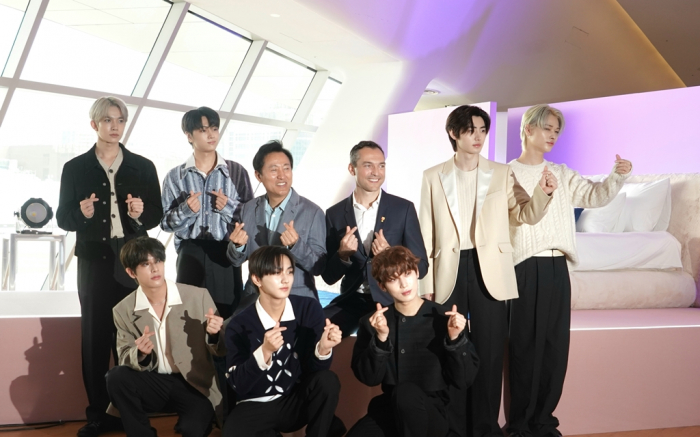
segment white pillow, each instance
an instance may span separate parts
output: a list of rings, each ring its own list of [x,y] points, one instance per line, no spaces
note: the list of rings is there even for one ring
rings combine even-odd
[[[664,207],[670,197],[670,179],[667,178],[662,180],[642,183],[633,183],[625,184],[620,192],[626,194],[626,201],[624,209],[620,219],[620,226],[624,228],[624,232],[650,232],[655,230],[658,223],[660,228],[664,226],[667,228],[670,217],[670,199],[669,204],[668,211],[664,211]],[[666,213],[661,221],[662,212]]]
[[[668,178],[669,182],[668,187],[668,191],[666,196],[666,200],[663,207],[658,221],[653,230],[654,231],[667,231],[670,223],[671,211],[672,207],[671,192],[672,192],[670,180]]]
[[[597,208],[584,209],[581,214],[576,224],[576,232],[583,232],[602,233],[609,232],[622,232],[615,229],[623,212],[626,202],[626,193],[620,193],[607,205],[603,207]]]

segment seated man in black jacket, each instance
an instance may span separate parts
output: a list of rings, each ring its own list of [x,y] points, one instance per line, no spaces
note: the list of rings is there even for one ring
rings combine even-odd
[[[472,383],[478,367],[478,360],[473,346],[468,340],[465,332],[466,320],[454,305],[450,311],[438,304],[422,299],[418,294],[418,258],[403,246],[395,246],[375,256],[371,273],[382,289],[391,295],[395,303],[383,309],[378,302],[376,311],[361,320],[352,358],[352,368],[356,377],[367,386],[382,385],[383,393],[370,401],[367,415],[358,421],[347,436],[402,436],[439,437],[458,432],[448,411],[450,389],[463,391]]]

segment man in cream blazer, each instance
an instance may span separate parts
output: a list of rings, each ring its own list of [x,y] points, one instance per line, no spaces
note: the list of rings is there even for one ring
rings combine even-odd
[[[506,300],[518,297],[510,237],[510,225],[535,224],[544,216],[557,182],[553,175],[545,169],[540,184],[531,198],[517,182],[509,166],[489,161],[479,155],[490,126],[489,115],[479,108],[465,105],[454,110],[447,119],[446,129],[455,152],[453,159],[424,171],[419,218],[430,266],[427,274],[421,283],[421,295],[446,306],[457,305],[459,313],[470,315],[470,337],[480,358],[480,368],[470,392],[470,411],[467,415],[473,436],[502,436],[498,423],[503,363],[503,350],[507,332]],[[462,409],[462,416],[466,406],[458,400],[453,407]]]

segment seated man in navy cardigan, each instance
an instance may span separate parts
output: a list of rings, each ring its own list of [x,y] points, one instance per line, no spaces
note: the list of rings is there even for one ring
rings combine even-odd
[[[232,318],[227,326],[225,337],[227,349],[227,378],[237,395],[238,403],[225,421],[224,436],[274,436],[276,432],[293,432],[306,425],[306,436],[342,436],[346,430],[341,421],[334,416],[340,389],[338,377],[330,370],[332,348],[341,342],[342,334],[338,327],[325,318],[318,302],[314,298],[290,295],[294,280],[295,261],[291,251],[281,246],[264,246],[254,251],[249,260],[249,269],[251,280],[258,290],[259,296],[256,302]]]
[[[465,332],[466,318],[457,311],[456,304],[450,310],[431,301],[423,300],[418,294],[418,271],[419,259],[405,247],[395,246],[375,256],[371,273],[381,288],[393,298],[394,303],[384,308],[377,302],[375,312],[362,317],[352,357],[352,368],[355,375],[361,382],[369,386],[381,384],[383,393],[370,401],[367,415],[359,420],[349,432],[348,437],[400,436],[441,437],[449,435],[464,435],[465,430],[458,420],[462,414],[449,412],[450,394],[462,392],[472,383],[478,368],[478,357]]]

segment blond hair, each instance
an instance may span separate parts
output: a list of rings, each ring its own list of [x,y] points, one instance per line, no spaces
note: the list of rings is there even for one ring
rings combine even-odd
[[[540,104],[531,107],[525,111],[521,119],[520,136],[523,150],[525,149],[526,143],[526,136],[525,129],[529,126],[536,126],[541,128],[545,127],[549,115],[553,115],[559,120],[559,135],[563,131],[565,123],[563,115],[561,111],[546,104]]]
[[[98,124],[100,120],[107,116],[109,108],[113,106],[119,109],[124,120],[124,122],[128,122],[128,110],[125,103],[121,99],[110,96],[102,97],[96,100],[90,108],[89,115],[91,120]]]

